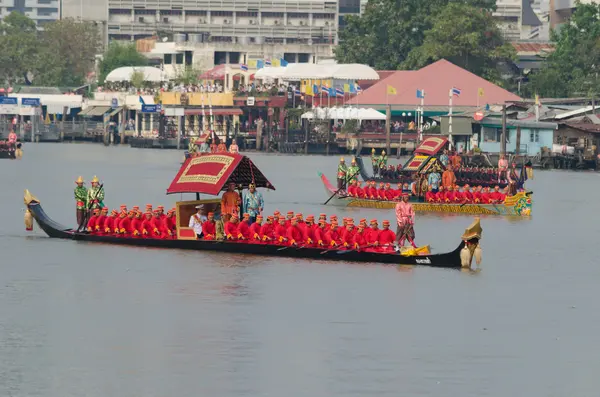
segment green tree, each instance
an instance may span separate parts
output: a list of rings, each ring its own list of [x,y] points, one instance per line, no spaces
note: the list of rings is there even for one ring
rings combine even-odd
[[[143,72],[139,70],[134,70],[131,74],[130,78],[130,82],[132,86],[139,89],[140,87],[141,89],[144,84],[145,80],[145,76]]]
[[[175,81],[179,84],[189,85],[193,84],[197,84],[199,81],[199,76],[204,72],[192,66],[186,66],[181,68],[176,71]]]
[[[573,95],[577,96],[584,95],[596,95],[600,90],[600,80],[598,74],[600,70],[600,5],[596,3],[584,4],[579,3],[569,22],[561,26],[559,30],[552,32],[552,39],[556,44],[554,52],[550,54],[543,69],[531,78],[529,90],[542,96],[563,97]]]
[[[104,54],[99,66],[100,71],[99,82],[102,84],[107,76],[111,71],[120,67],[131,66],[148,66],[148,59],[142,54],[138,52],[135,44],[121,44],[117,42],[111,42],[109,45],[107,50]]]
[[[408,69],[418,69],[441,59],[445,59],[484,78],[498,84],[503,84],[497,68],[499,63],[513,60],[516,55],[513,45],[505,43],[494,18],[488,10],[483,10],[464,3],[448,3],[433,20],[431,29],[426,31],[423,44],[410,52],[404,64]]]
[[[377,69],[384,70],[394,70],[399,68],[406,59],[409,52],[423,43],[425,31],[432,29],[434,17],[452,0],[368,0],[363,16],[349,16],[345,18],[346,26],[340,31],[340,43],[335,50],[336,59],[342,63],[366,63]],[[486,10],[495,10],[495,0],[454,0],[455,3],[462,3]]]
[[[41,35],[41,47],[38,54],[39,58],[38,63],[43,66],[40,70],[38,76],[35,80],[36,84],[51,85],[76,86],[84,83],[89,72],[94,70],[96,54],[100,53],[101,43],[98,28],[93,23],[77,21],[71,18],[67,18],[46,24]]]
[[[38,34],[35,23],[27,17],[17,12],[13,12],[0,21],[0,81],[13,84],[22,82],[26,73],[31,72],[35,75],[37,68],[37,55],[39,51],[40,45],[38,41]]]

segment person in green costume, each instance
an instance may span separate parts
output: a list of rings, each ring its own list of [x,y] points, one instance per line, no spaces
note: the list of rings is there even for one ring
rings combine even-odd
[[[376,154],[376,149],[374,148],[373,147],[371,153],[371,157],[373,172],[373,176],[376,178],[379,172],[379,158]]]
[[[357,165],[356,158],[353,158],[351,162],[351,166],[347,168],[346,179],[346,185],[349,186],[352,181],[352,180],[357,179],[359,172],[360,174],[360,170]]]
[[[104,188],[99,186],[99,180],[95,175],[91,182],[91,187],[88,191],[87,199],[88,207],[87,206],[88,211],[98,208],[98,209],[102,209],[104,206],[103,200],[105,195]]]
[[[85,214],[87,210],[87,205],[88,189],[83,186],[85,182],[81,176],[75,181],[77,185],[74,191],[74,195],[76,202],[76,215],[77,224],[80,228],[85,221]]]
[[[345,159],[341,156],[337,171],[337,185],[338,189],[343,189],[345,188],[347,173],[348,169],[345,163]]]
[[[385,150],[382,150],[381,154],[379,158],[379,169],[382,170],[386,170],[387,168],[387,162],[388,158],[386,154]]]

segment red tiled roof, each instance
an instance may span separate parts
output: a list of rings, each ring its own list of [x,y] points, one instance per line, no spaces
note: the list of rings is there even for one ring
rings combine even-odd
[[[359,80],[358,83],[362,90],[365,90],[378,82],[383,80],[397,72],[398,71],[391,71],[385,70],[387,71],[377,71],[378,74],[380,78],[379,80]]]
[[[510,44],[514,47],[514,48],[517,53],[524,52],[531,52],[535,53],[548,52],[554,51],[555,47],[552,43],[530,43],[514,42]]]
[[[397,71],[385,79],[381,80],[361,94],[348,101],[349,104],[362,105],[380,105],[388,103],[395,106],[406,105],[413,107],[420,104],[420,99],[416,97],[416,89],[425,90],[425,106],[448,106],[449,100],[449,91],[454,87],[461,89],[461,95],[453,98],[453,106],[462,107],[474,107],[483,104],[498,104],[508,101],[519,101],[521,98],[482,78],[445,60],[440,60],[417,71]],[[395,87],[398,95],[387,95],[387,86]],[[484,97],[478,98],[479,88],[484,89]]]

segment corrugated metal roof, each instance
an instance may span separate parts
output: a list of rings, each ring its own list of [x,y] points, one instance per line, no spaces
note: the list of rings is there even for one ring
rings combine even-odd
[[[90,117],[101,116],[112,109],[110,106],[91,106],[78,113],[78,116],[83,116]]]

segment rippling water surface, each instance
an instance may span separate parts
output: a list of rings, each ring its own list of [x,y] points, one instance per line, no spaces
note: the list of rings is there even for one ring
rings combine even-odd
[[[107,246],[47,239],[39,229],[27,235],[23,225],[23,188],[30,189],[53,219],[69,226],[74,223],[73,181],[81,174],[88,182],[95,174],[105,182],[107,206],[158,204],[171,206],[178,198],[164,194],[183,156],[179,152],[70,144],[28,144],[22,161],[0,160],[0,396],[104,397],[155,396],[313,396],[597,396],[600,349],[600,261],[596,259],[599,231],[596,199],[600,194],[600,173],[537,172],[527,187],[535,192],[532,219],[484,218],[483,263],[481,273],[471,274],[453,270],[333,263],[224,254]],[[394,218],[389,211],[322,207],[326,197],[316,173],[321,170],[333,177],[338,157],[290,157],[250,154],[278,190],[264,194],[268,210],[336,213],[358,217]],[[428,215],[417,215],[417,243],[430,243],[436,252],[454,249],[471,217]]]

